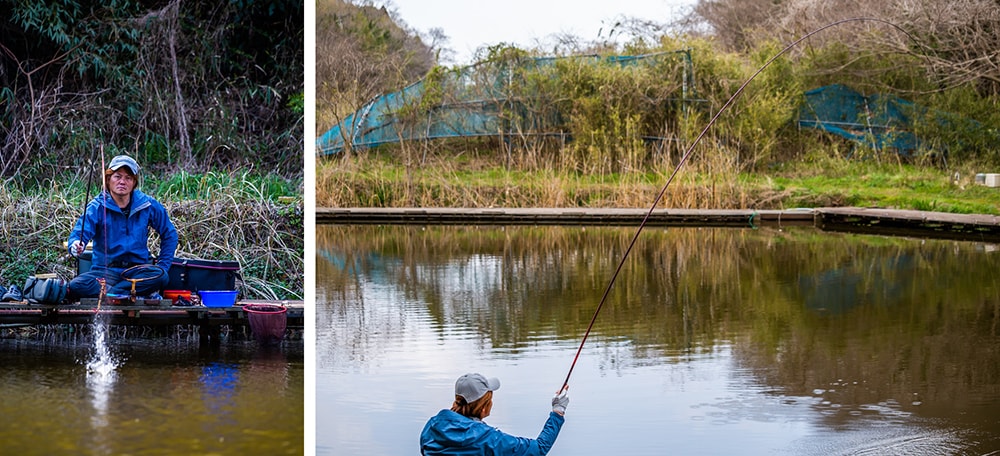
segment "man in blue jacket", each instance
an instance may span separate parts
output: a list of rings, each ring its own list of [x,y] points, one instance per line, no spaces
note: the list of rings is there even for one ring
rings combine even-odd
[[[564,414],[569,401],[566,391],[552,398],[552,410],[537,439],[531,439],[507,434],[483,422],[492,409],[492,393],[501,387],[498,378],[487,378],[477,372],[464,375],[457,380],[455,388],[455,401],[450,409],[442,410],[427,422],[420,436],[421,454],[425,456],[438,455],[483,455],[544,456],[549,452],[555,441],[564,422]]]
[[[124,155],[114,156],[105,172],[105,190],[89,202],[84,213],[76,223],[68,239],[69,253],[75,257],[81,255],[88,242],[93,241],[91,269],[70,280],[66,300],[72,302],[82,298],[98,297],[101,290],[99,279],[105,279],[108,295],[126,296],[131,294],[134,281],[136,296],[151,296],[169,283],[168,273],[178,242],[178,234],[163,204],[138,189],[140,168],[136,160]],[[136,266],[154,264],[148,246],[150,228],[159,234],[159,254],[155,261],[156,268],[139,268],[131,270],[127,281],[122,272]]]

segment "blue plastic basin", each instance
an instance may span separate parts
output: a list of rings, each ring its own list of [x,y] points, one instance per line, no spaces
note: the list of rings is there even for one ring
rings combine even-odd
[[[237,291],[235,290],[201,290],[197,292],[201,300],[203,305],[207,307],[232,307],[236,305]]]

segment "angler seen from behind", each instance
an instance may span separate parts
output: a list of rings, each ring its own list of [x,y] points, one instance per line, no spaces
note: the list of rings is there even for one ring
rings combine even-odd
[[[565,389],[551,399],[552,410],[537,439],[513,436],[487,424],[483,420],[490,415],[493,405],[493,392],[500,388],[499,378],[488,378],[478,373],[470,373],[461,376],[456,382],[454,403],[450,409],[441,410],[438,414],[428,420],[420,436],[420,450],[422,455],[502,454],[524,456],[544,456],[551,450],[565,420],[564,415],[569,402],[568,394]]]

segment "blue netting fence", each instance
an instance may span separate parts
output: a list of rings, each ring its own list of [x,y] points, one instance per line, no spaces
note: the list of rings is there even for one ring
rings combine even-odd
[[[807,91],[799,116],[799,126],[820,129],[848,139],[877,151],[891,151],[907,157],[926,152],[935,152],[946,155],[952,150],[981,148],[985,145],[997,144],[998,135],[977,121],[954,114],[927,108],[896,96],[880,94],[865,95],[845,85],[834,84]],[[971,144],[967,138],[975,138],[980,144]]]
[[[538,80],[533,83],[525,78],[543,76],[561,62],[569,60],[624,68],[644,65],[661,72],[663,77],[677,79],[677,100],[687,100],[694,96],[690,52],[686,50],[634,56],[592,56],[521,58],[495,63],[489,62],[448,70],[438,70],[419,81],[399,91],[377,96],[319,137],[316,142],[318,155],[337,154],[346,148],[359,149],[403,141],[461,137],[520,135],[551,136],[565,136],[568,113],[550,109],[539,109],[548,95],[538,90]]]
[[[316,139],[317,155],[333,155],[347,148],[355,150],[404,141],[462,137],[498,136],[507,140],[513,137],[555,137],[571,141],[568,125],[571,108],[552,101],[536,78],[556,78],[561,74],[553,69],[562,62],[571,61],[625,68],[644,67],[664,79],[677,79],[677,92],[672,105],[655,106],[653,110],[669,111],[654,122],[661,130],[643,132],[642,140],[664,140],[662,126],[667,118],[680,112],[679,106],[694,102],[702,102],[694,91],[692,61],[688,50],[635,56],[595,56],[520,58],[496,63],[490,62],[448,70],[440,68],[421,80],[399,91],[375,97],[354,113]],[[824,130],[878,151],[889,149],[908,157],[918,151],[936,148],[941,152],[964,144],[938,139],[933,146],[919,137],[915,125],[920,122],[936,124],[939,131],[987,131],[980,123],[951,114],[931,110],[896,96],[879,94],[865,95],[845,85],[835,84],[806,91],[799,113],[798,126]],[[994,138],[998,135],[994,133],[979,135]]]
[[[868,146],[876,150],[891,148],[905,155],[912,154],[918,147],[919,143],[911,128],[913,116],[922,114],[923,110],[909,101],[890,95],[864,95],[844,85],[834,84],[810,90],[805,93],[805,101],[800,110],[799,125],[804,127],[821,129]]]

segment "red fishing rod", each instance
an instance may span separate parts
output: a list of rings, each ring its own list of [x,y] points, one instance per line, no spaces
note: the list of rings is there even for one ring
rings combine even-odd
[[[556,394],[560,394],[567,389],[570,378],[584,346],[605,303],[616,279],[620,273],[627,258],[648,220],[666,192],[667,188],[691,155],[696,146],[720,117],[735,101],[750,83],[773,62],[803,41],[820,32],[847,23],[867,21],[886,24],[902,32],[913,40],[912,36],[902,28],[888,21],[876,18],[856,17],[841,20],[831,23],[805,34],[788,45],[769,59],[747,79],[740,86],[712,118],[696,138],[688,147],[649,208],[635,232],[608,284],[581,341],[563,384]]]

